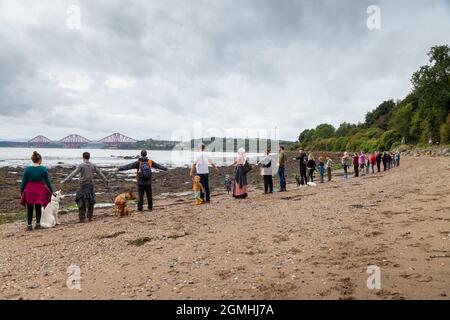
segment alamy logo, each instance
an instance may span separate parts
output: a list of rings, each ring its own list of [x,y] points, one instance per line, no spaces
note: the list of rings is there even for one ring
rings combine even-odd
[[[70,265],[67,269],[68,278],[67,279],[66,283],[67,287],[71,290],[75,289],[77,290],[81,290],[81,268],[76,265]]]
[[[369,16],[366,23],[368,29],[371,30],[380,30],[381,28],[381,11],[380,7],[375,5],[372,5],[367,8],[367,13]]]
[[[367,280],[367,288],[370,290],[375,290],[373,289],[380,290],[381,288],[381,271],[379,267],[374,265],[370,265],[372,266],[368,266],[366,273],[370,275],[369,276]]]

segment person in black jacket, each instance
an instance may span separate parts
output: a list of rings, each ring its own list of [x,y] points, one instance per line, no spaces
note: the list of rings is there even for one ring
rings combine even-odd
[[[307,184],[308,180],[307,179],[307,168],[306,161],[307,155],[302,148],[301,150],[300,148],[299,155],[299,156],[295,158],[292,159],[295,160],[299,160],[299,167],[301,180],[300,183],[302,186]]]
[[[376,158],[377,170],[379,174],[381,171],[381,169],[382,155],[380,151],[377,151],[376,156]]]
[[[137,169],[136,175],[137,179],[138,195],[138,203],[137,207],[138,211],[143,211],[144,193],[147,195],[148,207],[149,210],[153,210],[152,190],[151,186],[152,180],[151,168],[166,171],[167,168],[153,161],[148,159],[146,150],[142,150],[139,160],[130,164],[119,167],[116,171],[124,171],[133,169]]]
[[[384,171],[388,170],[387,169],[387,152],[384,152],[382,156],[383,170]]]
[[[308,172],[308,175],[310,182],[313,182],[314,172],[316,169],[316,163],[313,154],[309,154],[307,164],[306,164]]]

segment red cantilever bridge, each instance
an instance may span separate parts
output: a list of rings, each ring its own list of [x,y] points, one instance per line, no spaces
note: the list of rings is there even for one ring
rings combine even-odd
[[[52,143],[59,143],[63,144],[67,148],[72,148],[76,149],[88,143],[99,143],[111,148],[118,147],[125,145],[130,144],[137,142],[138,141],[134,139],[119,133],[115,133],[97,141],[88,139],[76,134],[72,134],[65,137],[59,140],[54,141],[42,135],[37,136],[27,142],[31,145],[38,147],[44,147]]]

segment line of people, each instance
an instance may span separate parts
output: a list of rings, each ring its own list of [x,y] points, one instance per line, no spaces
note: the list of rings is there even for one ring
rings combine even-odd
[[[27,230],[32,231],[33,212],[36,211],[36,222],[35,229],[41,229],[42,208],[46,207],[55,193],[46,167],[42,166],[42,157],[36,150],[31,157],[33,165],[25,168],[20,186],[21,198],[21,204],[27,207]],[[59,183],[63,185],[78,175],[79,185],[75,198],[79,213],[79,222],[92,221],[96,199],[94,184],[94,174],[98,175],[109,191],[108,177],[91,161],[89,152],[84,152],[82,156],[83,160],[72,173]],[[371,168],[373,173],[381,171],[381,163],[384,171],[400,165],[400,153],[377,152],[367,155],[363,152],[351,156],[346,151],[341,159],[341,164],[344,171],[344,179],[349,179],[349,168],[353,165],[356,178],[361,174],[369,174]],[[147,207],[150,212],[153,208],[152,183],[152,168],[165,171],[169,169],[148,158],[146,150],[142,150],[140,158],[135,162],[119,167],[114,171],[136,170],[136,178],[138,193],[137,210],[143,212],[144,196],[147,196]],[[190,174],[193,179],[193,187],[196,204],[210,203],[211,194],[209,184],[209,167],[212,166],[216,171],[220,171],[205,151],[205,145],[202,145],[191,167]],[[328,181],[332,180],[333,161],[328,156],[325,161],[319,156],[317,165],[313,153],[307,155],[304,150],[300,150],[298,156],[292,159],[299,162],[299,171],[300,175],[296,176],[298,186],[306,186],[314,182],[314,174],[318,169],[320,177],[320,183],[324,182],[326,173]],[[244,149],[240,148],[237,153],[237,157],[230,166],[235,168],[233,178],[226,174],[225,187],[228,192],[232,192],[233,198],[244,199],[248,197],[248,182],[247,175],[252,169]],[[265,194],[273,193],[274,189],[273,184],[274,165],[270,150],[265,150],[265,156],[256,164],[260,169],[260,173],[263,177]],[[278,158],[278,174],[280,185],[280,192],[286,192],[286,181],[285,172],[287,161],[284,146],[280,146]]]
[[[348,168],[353,165],[354,171],[354,177],[358,177],[363,174],[368,175],[372,170],[372,174],[375,174],[375,167],[378,174],[382,171],[381,164],[383,165],[383,171],[389,170],[400,165],[400,151],[393,154],[390,152],[383,152],[377,151],[370,154],[369,155],[361,151],[360,154],[354,153],[352,157],[346,151],[341,159],[341,163],[343,167],[344,171],[344,178],[349,179]]]

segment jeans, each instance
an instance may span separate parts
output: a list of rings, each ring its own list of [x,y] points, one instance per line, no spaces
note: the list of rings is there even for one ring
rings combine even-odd
[[[148,203],[148,209],[151,210],[153,209],[152,190],[152,187],[149,183],[149,185],[138,185],[138,211],[142,211],[143,209],[144,197],[144,193],[146,194]]]
[[[200,181],[203,187],[204,191],[202,189],[201,195],[201,199],[206,202],[210,202],[210,197],[209,178],[209,174],[198,174],[199,178],[200,176]],[[206,195],[206,200],[205,198]]]
[[[273,191],[273,182],[272,175],[265,175],[263,176],[264,180],[264,189],[265,193],[269,193],[268,192],[272,193]]]
[[[346,164],[343,165],[344,173],[344,179],[347,180],[348,180],[348,167],[350,167]]]
[[[280,189],[282,190],[286,190],[286,186],[285,171],[285,167],[284,165],[280,165],[278,171],[279,178],[280,182]]]
[[[41,218],[42,214],[42,205],[38,204],[32,205],[34,204],[27,204],[27,221],[29,226],[33,225],[32,224],[33,214],[33,209],[35,209],[36,213],[36,224],[39,225],[40,223]]]

